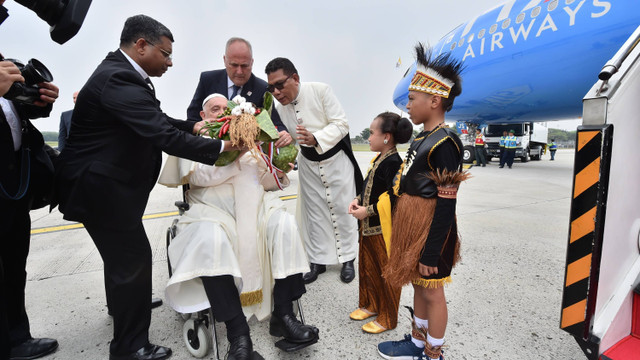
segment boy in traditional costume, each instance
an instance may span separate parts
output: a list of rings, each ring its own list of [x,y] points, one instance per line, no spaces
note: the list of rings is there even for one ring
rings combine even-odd
[[[391,286],[402,286],[411,282],[414,288],[414,301],[415,315],[412,321],[412,333],[400,341],[383,342],[378,345],[378,354],[387,359],[398,359],[402,358],[443,360],[442,349],[447,321],[447,307],[443,286],[450,281],[451,270],[459,258],[459,247],[455,213],[457,189],[461,181],[467,178],[468,174],[462,171],[462,143],[454,131],[444,125],[445,113],[451,109],[455,98],[461,93],[461,62],[451,58],[449,54],[443,54],[431,59],[431,50],[420,44],[416,46],[417,60],[417,70],[409,87],[409,99],[407,109],[413,123],[417,125],[422,124],[425,128],[411,143],[406,159],[395,178],[391,204],[394,203],[391,242],[391,254],[383,275]]]

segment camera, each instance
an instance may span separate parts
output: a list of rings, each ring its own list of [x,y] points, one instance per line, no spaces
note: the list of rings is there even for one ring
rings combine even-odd
[[[51,39],[60,44],[63,44],[74,36],[79,30],[86,16],[92,0],[14,0],[18,3],[34,11],[37,15],[51,26],[50,31]],[[0,25],[8,16],[8,11],[4,6],[0,6]]]
[[[7,93],[3,97],[8,100],[31,105],[36,101],[40,99],[39,86],[36,84],[43,82],[53,82],[53,77],[45,65],[35,59],[30,59],[26,65],[15,59],[4,59],[12,62],[20,69],[21,73],[25,80],[24,83],[18,82],[14,82]]]

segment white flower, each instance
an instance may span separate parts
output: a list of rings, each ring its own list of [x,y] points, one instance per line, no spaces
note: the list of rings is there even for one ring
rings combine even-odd
[[[242,109],[242,111],[249,114],[253,114],[255,113],[255,109],[251,103],[247,102],[240,104],[238,107]]]
[[[240,106],[236,106],[238,107],[233,108],[231,112],[233,114],[231,115],[237,116],[241,115],[243,111],[242,110]]]
[[[240,105],[246,102],[246,99],[243,97],[239,95],[237,95],[231,100],[235,103]]]

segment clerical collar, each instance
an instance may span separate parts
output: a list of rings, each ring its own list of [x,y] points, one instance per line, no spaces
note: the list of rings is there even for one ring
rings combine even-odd
[[[144,79],[142,80],[149,78],[149,76],[140,65],[139,65],[130,57],[125,52],[120,49],[119,50],[131,64],[134,68],[141,76]]]

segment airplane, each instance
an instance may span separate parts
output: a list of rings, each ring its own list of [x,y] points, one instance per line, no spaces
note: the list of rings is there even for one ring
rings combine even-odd
[[[636,358],[640,352],[640,225],[640,209],[632,202],[640,193],[636,180],[640,174],[640,165],[629,156],[629,150],[635,148],[637,135],[640,125],[633,118],[640,110],[640,6],[635,0],[605,1],[601,0],[511,0],[455,28],[432,47],[434,56],[447,52],[464,63],[462,94],[455,100],[453,109],[445,115],[448,120],[481,128],[493,124],[521,124],[583,117],[583,123],[577,130],[571,212],[559,328],[572,335],[588,359],[614,360]],[[406,110],[409,83],[417,69],[414,62],[394,90],[393,101],[400,110]],[[620,71],[612,75],[612,67]]]
[[[463,61],[466,69],[463,73],[462,94],[456,98],[453,109],[445,115],[448,121],[461,121],[478,125],[497,123],[545,122],[580,117],[582,113],[582,99],[596,79],[598,73],[602,67],[615,53],[640,23],[640,8],[638,2],[633,0],[604,1],[600,0],[511,0],[484,13],[452,30],[433,46],[433,57],[446,52]],[[408,86],[417,68],[414,62],[397,85],[393,94],[394,105],[406,112]]]

